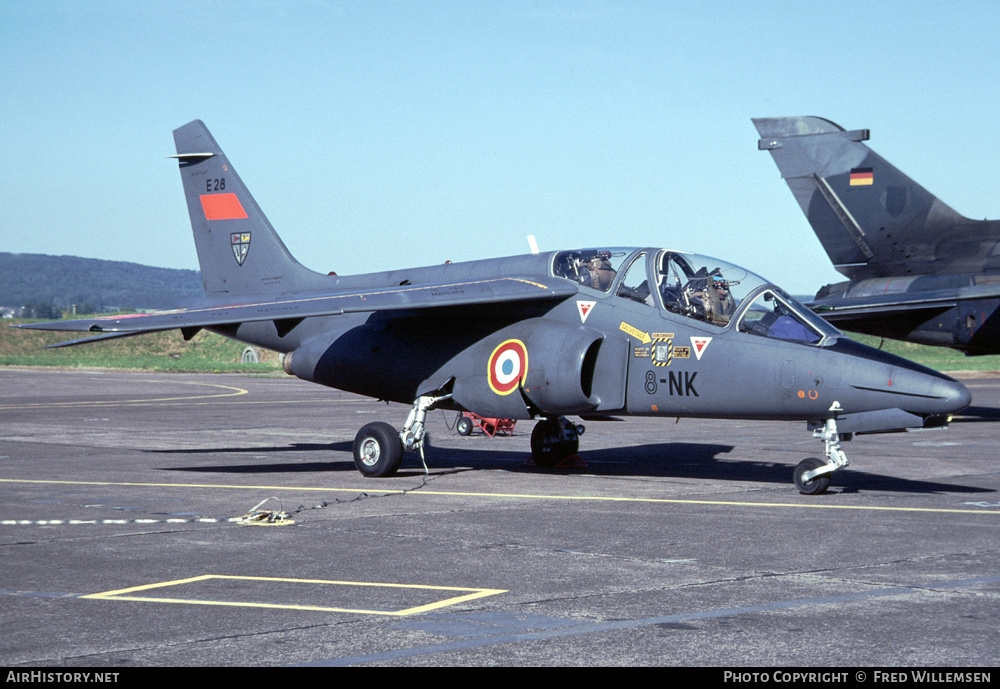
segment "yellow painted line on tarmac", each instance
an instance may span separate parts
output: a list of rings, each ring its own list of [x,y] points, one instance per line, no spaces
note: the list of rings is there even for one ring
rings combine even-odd
[[[329,492],[345,492],[387,495],[401,494],[451,497],[473,497],[554,501],[615,502],[695,505],[816,509],[893,512],[975,514],[1000,515],[1000,510],[983,509],[932,508],[886,506],[842,505],[811,503],[786,503],[660,498],[541,494],[499,493],[481,492],[414,490],[410,489],[340,488],[317,486],[308,487],[261,485],[117,482],[0,478],[0,483],[10,483],[119,486],[168,488],[200,488],[209,489]]]
[[[249,390],[232,386],[186,381],[170,381],[170,384],[187,385],[195,385],[219,388],[227,391],[220,393],[145,399],[105,400],[83,400],[60,402],[25,403],[0,405],[0,409],[40,409],[103,406],[121,406],[155,404],[163,406],[182,403],[186,406],[213,405],[290,404],[315,403],[318,399],[310,398],[287,400],[235,400],[219,401],[223,398],[239,397],[250,394]],[[359,398],[355,399],[337,399],[336,403],[371,403],[375,400],[369,398]],[[162,384],[164,381],[141,380],[135,382]],[[322,397],[323,401],[330,401],[330,397]],[[194,402],[193,400],[209,400],[213,401]]]
[[[1000,515],[1000,510],[978,510],[964,509],[847,505],[836,505],[809,503],[781,503],[659,498],[591,496],[537,495],[527,494],[514,494],[431,491],[410,491],[410,496],[418,494],[505,498],[625,502],[733,506],[855,510],[870,511],[949,513],[980,514],[991,514]]]
[[[190,385],[224,389],[226,392],[197,395],[175,396],[161,398],[122,400],[97,400],[62,402],[22,403],[14,405],[0,405],[0,409],[57,408],[84,406],[88,407],[97,406],[108,406],[185,401],[214,398],[239,396],[249,394],[249,390],[225,385],[182,381],[170,381],[174,385]],[[140,381],[134,382],[163,384],[161,381]]]
[[[218,398],[234,397],[241,393],[208,395],[198,397],[183,397],[156,399],[122,400],[118,401],[88,401],[44,403],[9,405],[0,405],[0,410],[7,409],[24,409],[28,408],[41,410],[51,408],[82,406],[86,407],[95,406],[142,406],[148,404],[155,404],[159,406],[238,406],[261,405],[306,404],[328,403],[332,400],[325,398],[320,398],[285,400],[221,400]],[[373,399],[361,399],[357,400],[336,400],[336,404],[353,403],[374,403]],[[191,401],[191,400],[215,398],[211,401]]]
[[[305,579],[250,576],[218,575],[202,575],[190,578],[150,584],[80,596],[86,599],[113,600],[223,606],[269,608],[400,616],[417,614],[488,596],[506,593],[508,590],[425,585]],[[399,610],[381,610],[290,604],[285,604],[158,597],[125,595],[148,590],[208,581],[214,579],[239,580],[259,582],[287,582],[301,584],[330,585],[360,587],[413,589],[440,592],[467,592],[463,595],[454,596],[423,605]]]
[[[360,492],[378,494],[390,494],[405,493],[405,490],[382,490],[367,488],[354,488],[310,487],[250,485],[177,483],[129,482],[55,480],[30,479],[14,479],[0,478],[0,483],[60,484],[65,485],[83,485],[135,487],[180,488],[270,490],[328,492]]]

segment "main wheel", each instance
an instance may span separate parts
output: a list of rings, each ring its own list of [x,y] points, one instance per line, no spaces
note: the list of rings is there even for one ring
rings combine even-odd
[[[794,471],[794,481],[796,486],[802,494],[809,495],[814,495],[824,493],[830,485],[830,474],[824,474],[813,478],[807,481],[802,478],[805,473],[826,465],[826,463],[816,458],[807,458],[800,462],[796,467]]]
[[[356,436],[353,447],[354,460],[357,467],[362,474],[369,477],[387,477],[395,474],[401,464],[402,454],[402,445],[399,435],[391,425],[383,422],[373,422],[362,427]]]
[[[564,434],[561,432],[563,419],[555,418],[540,420],[533,429],[530,442],[533,460],[537,466],[549,468],[554,467],[568,457],[578,452],[579,442],[575,427],[570,426],[573,432]]]
[[[470,418],[463,415],[457,420],[456,427],[457,433],[461,436],[466,436],[470,435],[473,429],[473,424]]]

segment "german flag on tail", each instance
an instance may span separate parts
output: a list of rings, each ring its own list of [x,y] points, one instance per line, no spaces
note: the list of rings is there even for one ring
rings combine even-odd
[[[850,171],[850,187],[865,186],[872,186],[874,179],[873,168],[855,168]]]

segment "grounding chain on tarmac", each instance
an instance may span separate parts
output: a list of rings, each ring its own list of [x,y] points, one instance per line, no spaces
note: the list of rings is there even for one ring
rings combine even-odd
[[[179,524],[190,523],[235,523],[243,525],[289,525],[295,523],[290,514],[283,510],[280,499],[276,497],[269,497],[259,503],[246,514],[240,517],[211,517],[169,518],[159,519],[147,518],[125,519],[61,519],[39,520],[0,520],[0,526],[20,526],[33,525],[42,526],[75,525]],[[310,507],[301,505],[291,514],[298,514],[306,510],[322,509],[332,505],[350,503],[373,497],[362,491],[359,495],[347,500],[336,499],[332,502],[324,501]],[[428,484],[436,476],[430,476],[426,470],[421,483],[414,487],[386,494],[378,497],[395,496],[418,490]],[[280,507],[276,510],[261,510],[261,506],[271,500],[277,500]]]

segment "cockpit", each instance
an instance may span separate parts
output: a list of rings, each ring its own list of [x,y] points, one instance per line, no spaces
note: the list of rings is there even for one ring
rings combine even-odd
[[[609,292],[623,261],[636,250],[628,248],[606,248],[604,249],[585,249],[573,251],[565,251],[557,253],[554,260],[553,273],[556,277],[564,278],[603,292]]]
[[[739,331],[764,337],[820,345],[826,338],[840,336],[839,331],[774,285],[744,268],[713,258],[679,251],[610,247],[558,252],[553,260],[553,274],[604,294],[610,294],[721,328],[728,328],[733,322]]]

